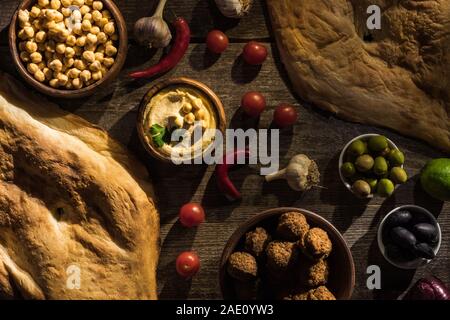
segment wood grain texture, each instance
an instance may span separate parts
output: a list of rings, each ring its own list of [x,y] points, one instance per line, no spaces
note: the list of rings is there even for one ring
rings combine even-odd
[[[228,203],[217,190],[212,167],[197,166],[189,167],[178,167],[158,162],[148,157],[140,145],[135,126],[138,105],[153,81],[131,81],[125,76],[128,72],[157,62],[161,54],[130,45],[128,57],[123,71],[116,81],[93,96],[83,100],[65,101],[54,100],[64,108],[108,129],[112,136],[130,147],[148,167],[156,185],[161,215],[161,253],[159,271],[159,294],[161,299],[221,299],[218,277],[219,260],[225,243],[236,228],[247,219],[264,210],[281,206],[301,207],[318,213],[335,225],[344,235],[352,250],[356,268],[356,287],[353,295],[354,299],[393,299],[406,289],[412,281],[430,272],[450,283],[450,206],[433,200],[424,193],[416,182],[421,168],[431,158],[443,155],[425,144],[386,130],[345,122],[312,108],[294,96],[266,25],[267,16],[259,0],[251,15],[226,32],[235,38],[222,56],[213,56],[207,53],[200,39],[194,39],[186,56],[177,68],[159,79],[177,76],[186,76],[202,81],[213,89],[223,101],[230,127],[255,127],[256,123],[243,117],[238,107],[242,94],[249,90],[258,90],[266,95],[268,105],[259,122],[259,128],[269,128],[275,106],[282,102],[293,103],[298,109],[301,117],[291,132],[281,132],[280,158],[281,165],[286,165],[290,157],[298,153],[305,153],[317,161],[322,175],[321,187],[302,195],[292,192],[284,181],[265,183],[257,166],[243,167],[231,173],[231,177],[243,194],[242,202]],[[376,198],[368,203],[357,201],[340,181],[337,170],[339,152],[346,142],[357,135],[370,132],[386,134],[405,152],[407,159],[405,167],[412,179],[387,200]],[[396,206],[411,203],[426,207],[437,216],[443,231],[442,247],[436,259],[416,272],[400,270],[388,265],[379,252],[376,242],[377,226],[385,214]],[[203,36],[212,25],[221,25],[215,15],[209,16],[212,1],[194,0],[169,0],[169,5],[177,15],[189,15],[195,34]],[[251,37],[266,38],[270,53],[268,60],[261,68],[247,67],[239,57],[244,41]],[[199,253],[202,261],[201,272],[189,282],[181,281],[175,273],[174,262],[179,252],[192,249]],[[202,202],[207,212],[207,221],[196,229],[185,229],[176,221],[179,207],[187,201]],[[382,272],[382,290],[369,291],[366,286],[366,267],[373,264],[380,265]],[[128,23],[137,18],[137,1],[118,1]],[[0,69],[16,74],[7,47],[0,47]],[[144,5],[151,5],[152,1],[139,1]]]

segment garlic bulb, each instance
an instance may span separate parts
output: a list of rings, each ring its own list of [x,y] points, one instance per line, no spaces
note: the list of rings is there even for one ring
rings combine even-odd
[[[163,18],[163,13],[165,5],[168,0],[160,0],[160,1],[154,15],[151,17],[144,17],[140,19],[135,23],[134,30],[134,36],[136,40],[139,44],[148,46],[152,48],[163,48],[169,45],[172,37],[169,27]]]
[[[249,12],[253,2],[253,0],[215,0],[216,4],[223,15],[227,17],[234,18],[240,18],[247,14]]]

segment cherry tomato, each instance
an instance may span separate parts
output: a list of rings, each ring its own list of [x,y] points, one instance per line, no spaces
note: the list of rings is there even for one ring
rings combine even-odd
[[[246,62],[251,65],[259,65],[263,63],[266,59],[268,54],[266,47],[262,44],[255,41],[250,41],[244,46],[243,53],[243,57]]]
[[[205,218],[205,214],[204,210],[201,205],[200,205],[196,203],[188,203],[184,205],[180,208],[179,214],[179,218],[182,225],[189,228],[192,227],[197,226],[203,222],[204,222]]]
[[[264,110],[266,106],[266,101],[264,96],[260,93],[259,92],[251,91],[252,92],[248,92],[242,97],[241,104],[241,105],[243,109],[246,114],[252,117],[258,117]]]
[[[178,274],[182,277],[187,279],[192,277],[199,271],[200,267],[200,262],[199,258],[196,253],[188,251],[184,252],[183,252],[177,257],[176,262],[176,269]]]
[[[288,104],[280,104],[276,109],[274,113],[274,117],[273,119],[275,124],[280,127],[283,128],[291,126],[295,124],[297,120],[298,116],[296,109],[292,106]]]
[[[219,54],[223,52],[227,49],[229,42],[228,37],[222,31],[218,30],[213,30],[208,33],[206,41],[207,46],[210,51],[214,53]]]

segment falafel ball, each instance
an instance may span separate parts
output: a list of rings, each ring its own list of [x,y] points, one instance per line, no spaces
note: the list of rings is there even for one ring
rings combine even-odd
[[[299,257],[298,247],[295,243],[291,242],[274,241],[269,243],[266,249],[267,261],[267,265],[270,270],[276,272],[281,271],[285,271],[294,265],[297,261]]]
[[[304,289],[300,289],[296,291],[296,293],[291,294],[288,296],[283,299],[285,300],[308,300],[309,298],[309,291],[308,291]]]
[[[311,228],[306,234],[299,242],[299,246],[305,254],[315,260],[319,260],[328,257],[332,250],[332,243],[327,234],[323,229],[317,228]]]
[[[308,231],[310,227],[307,222],[306,218],[302,213],[296,212],[288,212],[281,215],[276,231],[279,236],[286,240],[291,241],[297,241],[303,237]]]
[[[238,280],[245,281],[253,280],[257,277],[258,268],[256,260],[251,254],[244,252],[235,252],[230,255],[228,262],[227,269],[230,276]]]
[[[320,286],[319,288],[313,289],[308,292],[308,296],[309,300],[336,300],[335,296],[324,286]]]
[[[271,238],[265,229],[261,227],[257,227],[254,231],[251,231],[245,234],[245,250],[247,251],[256,257],[261,257],[264,253],[268,243],[270,242]]]
[[[327,260],[320,260],[316,262],[312,261],[308,262],[301,266],[300,273],[300,280],[301,284],[306,286],[313,287],[324,285],[327,283],[329,274],[329,266]]]

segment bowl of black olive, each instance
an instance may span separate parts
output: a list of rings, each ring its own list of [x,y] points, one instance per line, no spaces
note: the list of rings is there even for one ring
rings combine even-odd
[[[424,208],[414,205],[405,205],[394,209],[386,215],[380,224],[377,237],[378,245],[382,254],[388,262],[397,267],[403,269],[415,269],[430,262],[438,253],[441,243],[441,229],[436,219],[431,212]]]

